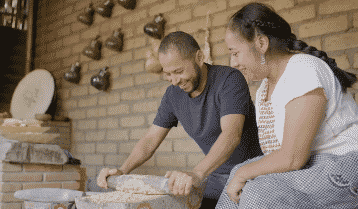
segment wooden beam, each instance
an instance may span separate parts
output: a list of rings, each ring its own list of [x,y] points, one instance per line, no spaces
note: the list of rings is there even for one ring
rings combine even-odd
[[[33,51],[32,53],[33,46],[32,48],[33,42],[33,19],[34,17],[33,12],[34,14],[33,8],[33,4],[34,6],[33,0],[29,0],[28,3],[29,8],[28,15],[27,32],[26,51],[26,56],[25,71],[25,75],[29,73],[32,69],[32,61],[33,63],[32,56]],[[23,26],[24,28],[24,25]]]

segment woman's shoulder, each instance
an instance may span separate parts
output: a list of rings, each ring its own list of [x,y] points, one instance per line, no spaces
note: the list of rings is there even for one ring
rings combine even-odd
[[[287,65],[287,69],[298,69],[305,71],[305,70],[309,70],[313,71],[317,70],[321,71],[323,69],[331,70],[328,64],[326,62],[319,58],[312,55],[299,53],[301,54],[294,54],[290,59]]]
[[[294,54],[290,59],[288,63],[284,74],[286,78],[290,77],[296,80],[299,79],[305,79],[305,80],[310,78],[327,79],[331,80],[334,79],[334,75],[328,64],[324,61],[319,58],[312,55],[306,54]]]

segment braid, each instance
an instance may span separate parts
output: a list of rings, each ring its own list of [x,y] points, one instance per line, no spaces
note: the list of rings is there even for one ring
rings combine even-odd
[[[300,40],[297,40],[295,35],[291,34],[290,38],[291,40],[288,46],[289,50],[298,51],[308,54],[312,55],[321,59],[327,63],[330,67],[332,71],[339,81],[341,85],[343,93],[347,92],[347,88],[351,87],[356,81],[357,83],[357,78],[354,74],[344,71],[338,67],[334,59],[328,57],[328,56],[325,51],[321,51],[312,46],[309,46],[304,42]]]
[[[279,25],[275,25],[275,24],[271,22],[267,22],[259,20],[248,20],[247,19],[245,27],[246,26],[247,27],[254,26],[261,27],[265,27],[273,29],[280,28],[280,26]]]

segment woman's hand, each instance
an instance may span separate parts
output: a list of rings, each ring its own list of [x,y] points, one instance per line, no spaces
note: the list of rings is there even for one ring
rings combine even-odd
[[[230,182],[228,185],[227,189],[227,193],[229,197],[232,201],[237,203],[239,202],[242,190],[242,188],[245,186],[246,182],[247,181],[241,178],[236,178],[234,177]]]

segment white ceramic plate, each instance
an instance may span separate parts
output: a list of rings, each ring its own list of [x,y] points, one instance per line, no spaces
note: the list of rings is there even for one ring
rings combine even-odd
[[[33,71],[28,74],[20,81],[15,90],[12,99],[11,104],[10,111],[13,117],[19,119],[34,119],[36,114],[44,114],[50,106],[54,93],[55,83],[53,78],[51,74],[46,70],[38,69]]]

